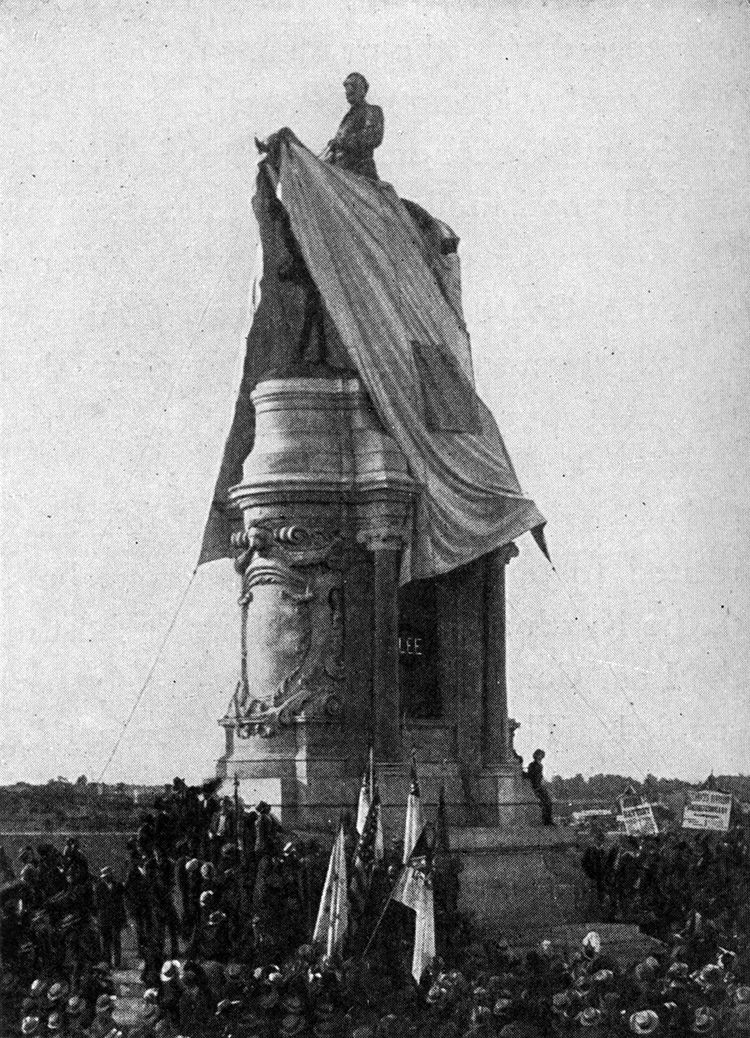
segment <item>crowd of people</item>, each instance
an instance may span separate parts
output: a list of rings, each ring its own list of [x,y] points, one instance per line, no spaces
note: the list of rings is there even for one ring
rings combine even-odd
[[[83,848],[71,837],[61,853],[49,844],[21,851],[17,875],[2,888],[1,1033],[58,1038],[360,1038],[536,1038],[557,1034],[750,1036],[750,851],[745,830],[684,840],[676,836],[592,844],[583,854],[582,866],[611,918],[636,918],[653,937],[654,952],[629,965],[611,955],[593,931],[573,950],[546,941],[521,953],[495,936],[479,935],[456,910],[454,889],[436,874],[438,956],[417,985],[410,974],[414,914],[393,901],[383,917],[380,910],[399,870],[397,844],[374,872],[370,915],[354,920],[344,956],[328,956],[310,941],[328,857],[316,842],[288,841],[267,805],[236,813],[232,798],[219,799],[212,788],[192,789],[176,781],[173,790],[153,804],[128,847],[130,859],[120,879],[108,865],[93,875]],[[137,1004],[122,991],[123,931],[137,952],[143,990]],[[376,919],[382,919],[374,941],[370,941]]]
[[[582,865],[594,888],[604,919],[638,923],[644,932],[665,939],[673,928],[696,913],[721,932],[731,930],[735,920],[746,932],[750,926],[750,856],[746,828],[737,826],[722,834],[702,832],[689,837],[684,830],[674,830],[640,838],[623,836],[618,842],[608,844],[603,834],[599,834],[583,852]]]

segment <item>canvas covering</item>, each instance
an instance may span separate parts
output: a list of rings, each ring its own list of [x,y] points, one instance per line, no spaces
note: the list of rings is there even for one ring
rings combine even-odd
[[[403,557],[401,583],[447,572],[513,540],[531,529],[540,537],[545,520],[531,499],[523,494],[494,419],[475,393],[469,339],[455,291],[456,278],[448,257],[439,256],[390,185],[370,180],[321,162],[288,131],[281,131],[273,177],[278,199],[346,357],[359,376],[386,431],[396,440],[420,489],[413,511],[411,538]],[[227,444],[200,562],[228,554],[228,530],[221,504],[229,485],[241,479],[241,465],[252,444],[252,415],[249,394],[262,367],[259,358],[248,356],[234,421]],[[263,341],[251,329],[247,352],[265,349]]]

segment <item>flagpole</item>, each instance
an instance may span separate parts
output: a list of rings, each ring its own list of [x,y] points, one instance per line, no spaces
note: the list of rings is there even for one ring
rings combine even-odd
[[[397,888],[405,866],[402,866],[395,883],[386,900],[383,908],[370,937],[361,955],[362,960],[369,949],[382,922],[387,909],[393,898],[394,893]]]

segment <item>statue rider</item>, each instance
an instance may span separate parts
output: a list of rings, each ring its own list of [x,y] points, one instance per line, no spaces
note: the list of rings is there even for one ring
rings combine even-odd
[[[324,162],[375,181],[378,177],[373,156],[374,150],[382,143],[384,132],[384,121],[382,109],[365,101],[369,85],[365,77],[356,71],[346,77],[343,85],[350,108],[342,120],[335,136],[328,144],[322,156]],[[286,226],[286,241],[289,258],[278,267],[278,278],[304,289],[305,295],[302,326],[297,345],[295,362],[307,366],[323,365],[327,359],[324,303],[305,263],[298,245]],[[275,160],[277,134],[264,143],[256,138],[256,145],[261,153],[269,156],[272,166]]]
[[[346,77],[343,85],[350,108],[342,120],[335,136],[329,143],[323,157],[325,162],[373,180],[378,178],[373,156],[374,151],[382,142],[384,134],[384,119],[381,107],[366,103],[365,98],[369,88],[366,78],[358,72],[353,72]]]

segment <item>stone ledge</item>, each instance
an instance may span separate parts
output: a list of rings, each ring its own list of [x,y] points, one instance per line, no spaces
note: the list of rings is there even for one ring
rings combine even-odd
[[[492,827],[451,827],[449,833],[451,849],[456,852],[489,853],[527,849],[567,848],[575,845],[577,841],[574,834],[554,826],[528,826],[519,825],[508,828]]]

